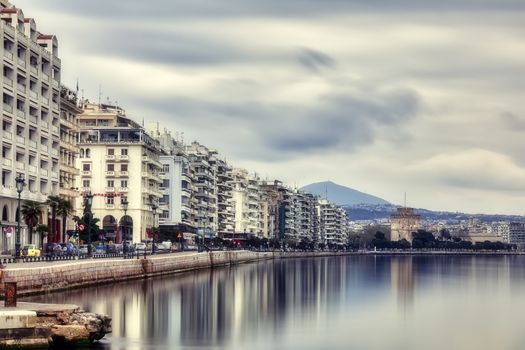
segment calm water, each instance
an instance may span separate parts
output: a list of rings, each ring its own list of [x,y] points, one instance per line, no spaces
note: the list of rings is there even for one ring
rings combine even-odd
[[[110,314],[113,319],[113,332],[100,347],[108,349],[310,349],[525,349],[525,257],[375,257],[355,256],[263,262],[154,279],[28,298],[32,300],[57,303],[75,303],[90,311]]]

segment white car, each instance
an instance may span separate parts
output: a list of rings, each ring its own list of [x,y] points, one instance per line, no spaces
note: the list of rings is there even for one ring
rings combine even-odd
[[[135,251],[138,252],[142,252],[142,253],[146,251],[147,247],[145,243],[143,242],[138,242],[140,243],[135,243]]]

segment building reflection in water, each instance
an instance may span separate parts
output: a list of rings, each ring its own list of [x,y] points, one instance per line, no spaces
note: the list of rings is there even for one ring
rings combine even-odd
[[[525,275],[516,257],[483,258],[469,257],[415,257],[354,256],[346,257],[270,261],[175,275],[140,281],[128,282],[32,297],[27,300],[56,303],[74,303],[90,311],[108,314],[112,317],[113,330],[108,347],[112,349],[170,349],[175,346],[200,347],[227,346],[231,348],[252,342],[260,344],[278,344],[290,329],[319,329],[325,326],[326,320],[336,314],[348,317],[380,304],[394,296],[400,316],[412,314],[416,296],[423,295],[426,291],[440,289],[447,290],[447,286],[461,284],[462,288],[481,288],[480,281],[488,280],[481,275],[490,273],[491,281],[498,281],[503,288],[511,288],[511,277],[524,281]]]

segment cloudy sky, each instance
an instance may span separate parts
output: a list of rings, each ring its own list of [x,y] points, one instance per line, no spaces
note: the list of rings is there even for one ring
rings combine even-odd
[[[400,204],[408,191],[408,205],[432,209],[473,212],[525,214],[525,156],[523,135],[525,131],[525,2],[516,0],[166,0],[137,1],[133,0],[48,0],[44,1],[12,0],[29,17],[35,17],[40,31],[59,36],[64,82],[74,88],[77,77],[86,97],[96,101],[100,84],[104,101],[118,101],[136,121],[157,121],[188,141],[197,140],[217,150],[235,166],[245,167],[267,178],[278,178],[297,186],[328,179]]]

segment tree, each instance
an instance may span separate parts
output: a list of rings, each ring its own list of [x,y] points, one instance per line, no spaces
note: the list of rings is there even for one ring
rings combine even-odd
[[[26,200],[21,207],[21,211],[22,217],[25,223],[28,227],[29,233],[29,243],[32,244],[33,240],[33,230],[38,224],[41,219],[42,209],[42,205],[39,203],[34,201]]]
[[[46,201],[46,205],[50,205],[52,209],[51,214],[52,215],[51,220],[50,231],[52,239],[52,241],[56,241],[58,240],[56,236],[57,231],[56,220],[57,210],[59,203],[62,199],[58,196],[55,196],[51,195],[50,197],[49,195]]]
[[[35,231],[40,235],[41,245],[42,249],[43,247],[43,243],[44,237],[46,237],[47,236],[49,232],[49,228],[47,225],[41,224],[37,226]]]
[[[62,217],[62,241],[65,242],[66,240],[66,230],[67,218],[73,211],[73,207],[72,202],[66,199],[59,198],[58,202],[57,211],[56,215],[61,215]]]

